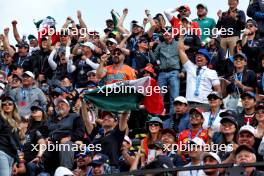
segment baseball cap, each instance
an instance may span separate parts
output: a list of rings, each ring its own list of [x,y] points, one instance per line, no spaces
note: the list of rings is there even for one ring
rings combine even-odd
[[[11,101],[14,102],[14,99],[12,97],[4,95],[5,96],[1,96],[1,102],[7,101]]]
[[[156,122],[160,123],[160,126],[163,127],[163,121],[158,117],[153,117],[148,121],[146,121],[147,126],[149,123]]]
[[[191,138],[190,143],[196,144],[200,146],[205,146],[205,144],[204,140],[198,137],[196,137],[192,139]]]
[[[202,48],[201,50],[200,48],[196,54],[200,54],[204,56],[208,61],[212,59],[211,58],[210,54],[207,49]]]
[[[144,69],[144,71],[146,71],[152,74],[154,75],[152,76],[156,76],[155,72],[152,66],[146,66]]]
[[[246,61],[247,61],[247,56],[245,54],[241,53],[238,53],[234,55],[233,58],[236,59],[237,57],[241,57],[242,58]]]
[[[248,19],[246,23],[246,24],[251,23],[256,27],[258,27],[258,25],[256,21],[252,19]]]
[[[170,134],[176,139],[176,133],[173,129],[167,128],[165,130],[164,128],[161,132],[161,134],[165,134],[169,133]]]
[[[97,153],[93,158],[93,159],[90,165],[93,165],[91,166],[96,165],[100,165],[109,163],[109,157],[107,155],[99,153]]]
[[[35,75],[30,71],[25,71],[22,76],[22,77],[26,75],[34,79],[35,77]]]
[[[201,3],[200,3],[195,7],[197,8],[201,7],[207,10],[205,11],[208,11],[208,9],[206,5]]]
[[[43,112],[44,112],[44,109],[42,107],[35,105],[33,107],[32,105],[30,109],[32,110],[30,111],[39,110]]]
[[[15,74],[14,75],[13,73],[12,78],[16,78],[20,80],[21,82],[22,80],[22,79],[19,75]]]
[[[118,44],[116,40],[113,38],[108,38],[107,41],[109,41],[117,45]]]
[[[151,149],[158,149],[156,148],[161,149],[165,148],[164,147],[163,143],[162,142],[158,140],[159,141],[154,142],[156,143],[150,144],[149,143],[148,148]]]
[[[261,102],[257,104],[255,109],[256,111],[262,109],[264,109],[264,103],[262,102]]]
[[[101,114],[101,118],[104,118],[106,115],[110,115],[113,119],[114,118],[115,121],[119,120],[118,119],[117,114],[116,114],[112,112],[106,111],[102,111]]]
[[[54,101],[54,105],[57,106],[60,102],[64,102],[65,103],[69,106],[70,106],[69,102],[65,99],[60,97],[58,99],[57,97]]]
[[[209,156],[213,157],[218,163],[219,164],[221,164],[221,159],[220,158],[216,153],[212,152],[204,152],[202,153],[200,159],[201,157],[201,161],[204,161],[205,158]]]
[[[238,147],[235,152],[235,155],[239,154],[241,151],[245,150],[251,153],[255,154],[255,153],[254,149],[246,145],[242,145],[238,146]]]
[[[216,98],[222,99],[222,94],[221,96],[218,92],[214,91],[210,93],[207,97],[209,99],[211,97],[218,97]]]
[[[238,134],[239,134],[246,131],[247,132],[251,133],[254,137],[255,135],[255,128],[253,126],[249,125],[245,125],[241,127]]]
[[[74,175],[73,172],[68,169],[68,168],[60,166],[60,167],[57,168],[55,172],[54,176],[63,176],[68,175],[66,176],[71,175],[73,176]]]
[[[191,108],[189,112],[189,114],[193,114],[191,113],[197,112],[202,115],[203,118],[203,114],[204,110],[200,108]]]
[[[185,9],[190,12],[191,11],[189,6],[187,5],[183,5],[181,6],[176,10],[179,11],[183,9]]]
[[[37,39],[34,35],[30,34],[28,37],[29,42],[31,40],[36,40]]]
[[[223,123],[228,121],[229,122],[233,123],[236,127],[237,128],[238,127],[238,123],[236,119],[232,116],[230,115],[226,115],[225,117],[224,115],[220,121],[221,124],[223,124]]]
[[[229,110],[228,110],[221,112],[219,115],[220,117],[231,116],[235,118],[237,118],[237,115],[235,111]]]
[[[256,96],[255,93],[248,91],[241,94],[241,99],[242,99],[248,96],[248,97],[253,98],[256,100]]]
[[[28,48],[29,48],[29,44],[25,42],[21,42],[15,45],[15,46],[19,48],[23,47]]]
[[[176,104],[174,103],[178,102],[188,105],[188,102],[186,98],[182,96],[179,96],[175,98],[173,103]]]
[[[84,46],[91,48],[90,49],[94,51],[95,49],[95,45],[91,42],[86,42],[79,45]]]

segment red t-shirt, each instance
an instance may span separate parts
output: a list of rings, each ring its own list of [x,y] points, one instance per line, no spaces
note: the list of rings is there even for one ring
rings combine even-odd
[[[173,17],[170,22],[173,28],[175,36],[177,36],[177,30],[179,33],[180,29],[180,28],[182,24],[181,19],[179,19],[173,16]],[[201,30],[198,23],[193,21],[191,23],[191,29],[195,35],[196,34],[199,38],[201,35]]]

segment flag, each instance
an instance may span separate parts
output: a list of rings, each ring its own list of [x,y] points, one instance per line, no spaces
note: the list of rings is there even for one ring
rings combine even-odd
[[[59,40],[59,35],[57,35],[55,28],[56,22],[54,18],[50,16],[48,16],[44,19],[40,20],[36,22],[34,19],[34,23],[38,31],[38,42],[40,46],[42,38],[51,34],[52,45],[55,45]]]
[[[87,92],[84,96],[85,101],[90,101],[96,106],[106,111],[114,111],[112,112],[131,110],[135,110],[139,108],[139,105],[144,105],[147,112],[151,114],[161,115],[164,110],[164,105],[162,97],[158,86],[156,80],[150,77],[145,77],[135,80],[130,80],[106,85],[93,90]]]

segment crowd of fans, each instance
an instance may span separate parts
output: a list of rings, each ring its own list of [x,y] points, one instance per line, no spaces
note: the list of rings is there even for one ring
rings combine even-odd
[[[150,10],[145,10],[146,17],[143,22],[131,21],[131,29],[126,29],[123,25],[129,9],[124,9],[120,16],[113,9],[111,12],[112,18],[107,20],[103,35],[96,31],[89,31],[80,11],[77,11],[78,22],[71,17],[67,18],[61,29],[56,28],[53,17],[47,17],[46,21],[50,22],[46,29],[57,29],[56,33],[49,35],[40,30],[38,34],[21,37],[18,31],[24,25],[12,20],[12,31],[17,44],[10,44],[10,29],[6,27],[0,37],[1,48],[0,77],[0,93],[1,97],[0,116],[0,176],[47,175],[61,176],[65,175],[84,176],[107,174],[146,169],[185,167],[230,163],[236,165],[263,161],[264,155],[264,8],[264,0],[250,0],[247,11],[237,9],[240,0],[228,0],[229,8],[217,11],[218,20],[206,16],[210,9],[204,4],[198,4],[192,13],[197,12],[197,19],[190,20],[191,8],[185,5],[165,10],[164,13],[152,14]],[[155,79],[160,87],[167,86],[169,92],[162,95],[165,106],[163,114],[149,114],[142,104],[138,110],[117,112],[107,112],[94,106],[93,103],[84,99],[86,93],[100,86],[126,80],[133,80],[148,76]],[[227,172],[223,168],[185,171],[175,173],[161,173],[155,175],[203,176],[201,175],[214,176],[223,175]],[[263,167],[245,167],[246,175],[255,176],[264,175],[261,171]],[[205,150],[205,146],[214,144],[227,146],[226,150]],[[60,144],[69,148],[48,150],[48,146],[60,146]],[[174,150],[178,146],[197,146],[192,148]],[[73,33],[74,29],[87,31],[84,35],[79,32]],[[146,30],[148,22],[151,26]]]

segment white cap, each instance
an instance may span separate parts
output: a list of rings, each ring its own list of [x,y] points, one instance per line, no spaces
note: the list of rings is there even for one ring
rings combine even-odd
[[[91,42],[86,42],[80,45],[82,46],[86,46],[90,48],[90,49],[94,51],[95,49],[95,45]]]
[[[191,143],[192,142],[200,146],[205,146],[205,144],[204,140],[198,137],[194,137],[196,138],[191,139]]]
[[[126,135],[125,134],[124,140],[127,141],[131,146],[132,144],[132,142],[130,138]]]
[[[220,158],[216,153],[212,152],[203,152],[200,158],[201,158],[202,163],[206,157],[210,156],[214,158],[218,163],[219,164],[221,164],[221,159]]]
[[[69,106],[70,106],[69,102],[65,99],[60,97],[58,99],[57,97],[54,101],[54,105],[57,106],[60,102],[64,102],[65,103]]]
[[[108,38],[107,41],[109,41],[117,45],[118,44],[116,40],[113,38]]]
[[[176,102],[180,102],[186,104],[188,104],[188,102],[186,98],[182,96],[179,96],[174,99],[174,104]]]
[[[35,77],[35,75],[30,71],[25,71],[22,76],[26,74],[27,75],[34,79]]]
[[[4,90],[5,88],[5,84],[1,83],[0,84],[0,88]]]
[[[249,125],[245,125],[241,127],[239,131],[239,134],[244,131],[246,131],[254,135],[252,136],[255,136],[255,128],[253,126]]]
[[[55,172],[54,176],[59,176],[72,175],[73,176],[74,175],[72,171],[71,172],[68,168],[60,166],[60,167],[57,168]]]

